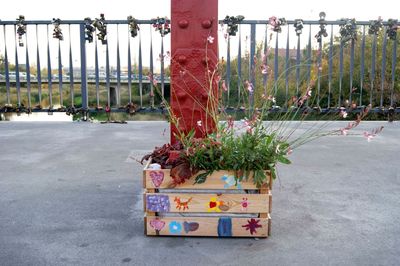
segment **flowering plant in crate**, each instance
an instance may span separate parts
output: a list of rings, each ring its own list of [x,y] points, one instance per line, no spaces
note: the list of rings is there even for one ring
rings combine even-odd
[[[157,148],[151,153],[143,157],[142,162],[151,158],[153,163],[158,163],[163,169],[171,169],[171,176],[176,184],[181,184],[195,175],[195,183],[204,183],[208,177],[215,171],[224,170],[234,171],[236,184],[250,178],[259,187],[269,183],[268,171],[274,180],[276,177],[276,167],[278,163],[288,164],[292,163],[288,157],[295,149],[304,144],[322,137],[330,135],[346,135],[359,124],[368,113],[370,106],[359,108],[354,120],[348,123],[345,127],[332,130],[326,129],[329,122],[318,124],[313,124],[304,130],[298,130],[308,115],[316,109],[309,108],[313,103],[313,81],[309,86],[305,87],[300,95],[286,99],[284,108],[276,106],[275,94],[267,95],[263,94],[260,98],[261,106],[255,109],[247,107],[247,117],[237,122],[225,112],[223,106],[219,106],[221,96],[227,89],[225,81],[221,81],[222,65],[220,61],[216,66],[211,67],[207,64],[206,74],[208,79],[206,83],[199,82],[201,89],[206,91],[208,96],[207,105],[201,107],[210,119],[198,120],[195,127],[188,132],[179,131],[180,118],[175,114],[164,99],[163,104],[167,108],[171,124],[178,130],[173,133],[177,141],[173,144],[167,144]],[[266,62],[267,51],[261,55],[261,60],[257,60],[256,69],[261,69],[259,74],[268,75],[268,66]],[[347,118],[347,112],[357,107],[351,105],[340,107],[332,112],[338,118]],[[256,89],[251,82],[245,81],[241,86],[247,96],[254,96]],[[374,137],[384,128],[381,127],[370,132],[364,132],[364,136],[370,141]],[[182,65],[181,75],[188,75],[195,79]],[[205,40],[207,52],[207,45],[215,40],[212,35]],[[278,86],[279,80],[274,83],[273,87]],[[320,70],[321,66],[315,64],[316,68]],[[200,131],[201,138],[196,137]],[[322,119],[327,118],[326,114]]]

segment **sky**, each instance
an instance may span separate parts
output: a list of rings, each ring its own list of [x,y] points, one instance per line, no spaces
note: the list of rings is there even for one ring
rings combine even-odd
[[[341,0],[329,1],[313,0],[309,1],[289,0],[284,1],[252,0],[219,0],[219,15],[221,19],[227,14],[231,15],[240,14],[249,19],[265,19],[273,15],[290,19],[300,18],[307,19],[317,19],[320,11],[324,11],[327,15],[327,19],[339,19],[343,17],[355,18],[358,20],[369,20],[381,16],[385,19],[390,18],[399,18],[400,1],[393,0],[369,1],[357,1]],[[0,20],[14,20],[18,15],[22,14],[26,16],[26,19],[40,19],[58,17],[62,19],[81,19],[88,16],[94,17],[101,13],[105,13],[107,19],[121,19],[131,15],[139,19],[146,19],[157,16],[169,16],[170,12],[170,0],[124,1],[96,0],[79,0],[60,1],[38,0],[34,1],[30,0],[20,0],[14,3],[10,2],[0,8]]]
[[[359,21],[377,19],[379,15],[385,20],[392,18],[400,19],[400,1],[390,0],[382,0],[373,4],[359,1],[340,0],[330,1],[313,0],[309,1],[289,0],[283,1],[251,0],[219,0],[219,19],[223,19],[227,15],[243,15],[246,19],[265,20],[272,16],[283,17],[290,20],[300,18],[314,20],[318,20],[320,11],[325,11],[327,20],[337,20],[343,18],[355,18]],[[69,20],[80,20],[86,17],[97,18],[101,12],[105,14],[106,19],[125,19],[129,14],[138,19],[149,19],[159,16],[170,16],[170,0],[125,1],[95,0],[44,1],[20,0],[15,4],[2,5],[0,9],[0,21],[14,20],[20,15],[24,15],[27,20],[50,20],[54,18]],[[39,29],[39,39],[37,44],[34,26],[28,26],[28,35],[29,51],[31,64],[36,64],[36,45],[39,45],[41,65],[46,66],[47,31],[45,26]],[[149,65],[149,33],[152,33],[154,49],[154,62],[156,69],[160,62],[156,62],[160,49],[161,38],[153,32],[150,26],[141,28],[144,62],[145,67]],[[116,27],[109,25],[109,46],[112,66],[116,66]],[[72,43],[74,65],[79,65],[79,36],[77,28],[72,28]],[[127,51],[127,26],[123,25],[119,29],[121,57],[126,59]],[[15,62],[14,33],[10,26],[7,35],[8,53],[11,62]],[[63,66],[68,66],[68,30],[65,25],[63,30],[66,40],[61,45]],[[50,29],[50,46],[53,69],[57,67],[57,58],[58,41],[51,38],[52,27]],[[87,59],[89,68],[94,66],[94,44],[87,44]],[[137,39],[131,40],[132,58],[133,62],[137,61],[137,54],[138,44]],[[105,66],[105,48],[99,45],[99,64]],[[18,48],[19,58],[19,63],[25,63],[25,48]],[[4,55],[4,48],[3,29],[0,29],[0,53]],[[263,40],[263,27],[257,27],[257,40]],[[280,35],[279,46],[285,46],[285,29]],[[220,41],[220,58],[225,52],[224,43]],[[165,50],[169,51],[169,35],[165,40]],[[242,28],[243,36],[247,36],[246,28]],[[290,45],[292,49],[295,41],[293,37]],[[243,43],[244,50],[249,44]],[[122,65],[126,64],[126,60],[122,59]],[[233,50],[238,46],[234,43]],[[307,38],[307,33],[301,37]],[[238,42],[234,39],[231,43]],[[316,45],[315,39],[312,45]]]

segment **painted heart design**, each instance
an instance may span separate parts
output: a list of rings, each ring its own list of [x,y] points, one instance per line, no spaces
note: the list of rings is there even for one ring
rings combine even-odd
[[[165,226],[165,222],[158,219],[154,219],[150,221],[150,226],[154,229],[158,231],[161,231],[164,226]]]
[[[164,173],[161,171],[152,171],[151,170],[150,175],[152,182],[157,189],[162,183],[164,179]]]

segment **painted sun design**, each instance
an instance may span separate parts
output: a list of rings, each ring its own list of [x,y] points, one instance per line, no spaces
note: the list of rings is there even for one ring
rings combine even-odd
[[[249,222],[245,225],[243,225],[241,226],[247,229],[245,230],[250,230],[251,235],[253,235],[253,233],[257,233],[256,229],[258,228],[262,228],[262,226],[263,225],[259,224],[260,220],[256,220],[253,218],[249,220],[246,221]]]

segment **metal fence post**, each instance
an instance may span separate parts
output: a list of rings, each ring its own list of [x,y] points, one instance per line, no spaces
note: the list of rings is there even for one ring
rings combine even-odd
[[[85,33],[85,29],[84,24],[80,24],[80,50],[81,70],[81,87],[82,107],[82,112],[83,116],[85,116],[88,109],[87,81],[87,77],[86,68],[87,68],[86,61],[86,46]]]

